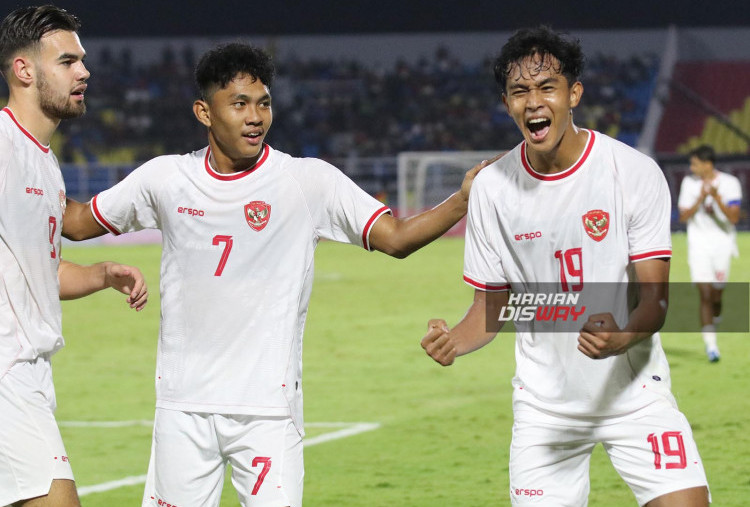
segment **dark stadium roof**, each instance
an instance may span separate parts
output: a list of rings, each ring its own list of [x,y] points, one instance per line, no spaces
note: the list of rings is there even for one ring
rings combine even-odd
[[[673,24],[682,27],[711,26],[750,26],[750,11],[746,0],[721,0],[710,3],[686,0],[522,0],[518,1],[480,0],[326,0],[268,0],[262,1],[214,0],[98,0],[40,0],[36,2],[5,1],[3,5],[4,14],[15,6],[49,2],[66,8],[81,18],[84,25],[82,33],[89,37],[158,36],[188,36],[365,33],[494,31],[510,30],[524,26],[544,23],[563,29],[658,28]]]

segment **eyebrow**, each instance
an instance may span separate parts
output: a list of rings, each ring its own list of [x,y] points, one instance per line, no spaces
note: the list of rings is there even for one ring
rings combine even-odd
[[[69,59],[76,60],[81,60],[85,59],[86,55],[84,52],[83,56],[82,56],[78,54],[70,53],[62,53],[57,59],[58,61],[69,60]]]
[[[535,86],[541,87],[547,84],[557,82],[558,80],[557,76],[552,76],[543,80],[538,83],[535,83]],[[511,84],[507,87],[510,89],[526,89],[530,87],[527,85],[516,82],[517,83]]]
[[[233,101],[237,99],[242,100],[248,102],[252,102],[253,98],[245,94],[237,94],[232,97]],[[257,99],[258,102],[271,99],[271,95],[267,93]]]

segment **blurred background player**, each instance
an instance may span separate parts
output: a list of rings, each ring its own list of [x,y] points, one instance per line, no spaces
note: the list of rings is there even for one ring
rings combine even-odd
[[[63,346],[60,299],[75,299],[109,287],[127,294],[130,307],[140,310],[146,302],[147,291],[141,274],[137,268],[108,262],[83,267],[61,259],[61,232],[66,202],[64,182],[55,156],[48,145],[61,119],[77,118],[85,112],[84,94],[89,73],[83,63],[85,53],[76,34],[80,26],[78,19],[63,10],[49,6],[19,8],[7,15],[0,26],[0,68],[10,90],[8,105],[0,113],[0,187],[3,197],[0,201],[0,443],[0,505],[36,505],[79,506],[71,468],[54,415],[56,404],[51,368],[51,356]]]
[[[701,145],[690,152],[689,159],[691,174],[683,178],[678,199],[679,221],[687,223],[688,261],[691,278],[698,288],[700,297],[700,316],[706,353],[710,362],[717,362],[720,358],[716,332],[721,319],[722,301],[722,292],[728,281],[732,257],[738,256],[735,225],[740,220],[742,192],[740,181],[735,176],[717,170],[715,166],[715,151],[711,146]]]
[[[589,464],[594,445],[601,443],[620,476],[626,481],[640,505],[652,507],[706,507],[709,501],[706,478],[690,427],[670,391],[669,369],[658,334],[666,316],[670,250],[670,189],[657,163],[634,149],[599,132],[576,127],[572,115],[584,92],[579,77],[585,60],[578,42],[543,27],[517,31],[504,46],[493,67],[504,105],[523,136],[523,142],[497,162],[484,169],[476,178],[469,203],[463,279],[475,289],[474,300],[464,318],[450,330],[444,320],[431,320],[421,344],[432,358],[444,365],[489,343],[500,329],[499,313],[509,302],[509,290],[519,294],[543,283],[569,293],[584,293],[597,285],[607,292],[588,299],[585,325],[578,331],[539,332],[538,323],[516,322],[516,373],[512,381],[514,421],[510,455],[510,494],[513,506],[542,505],[551,507],[588,505]],[[632,306],[608,293],[637,279],[640,283],[638,303]],[[531,242],[518,232],[539,231]]]
[[[200,97],[193,105],[194,115],[208,130],[208,147],[188,154],[158,157],[138,168],[118,184],[94,197],[89,206],[70,202],[64,234],[73,239],[152,228],[160,229],[163,235],[161,272],[162,308],[156,383],[157,399],[152,454],[142,505],[219,505],[226,464],[232,464],[232,480],[243,506],[301,506],[303,485],[302,336],[312,286],[314,250],[321,238],[347,243],[403,258],[445,233],[465,215],[472,178],[486,162],[467,172],[462,188],[432,210],[404,219],[392,217],[388,208],[361,189],[338,169],[317,158],[296,158],[271,148],[264,141],[273,121],[271,87],[275,69],[270,57],[261,49],[234,42],[214,48],[202,56],[195,71]]]

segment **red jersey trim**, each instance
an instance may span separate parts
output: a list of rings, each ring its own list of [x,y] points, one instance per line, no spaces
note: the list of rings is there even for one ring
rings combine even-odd
[[[3,111],[8,114],[8,115],[20,130],[24,134],[32,141],[46,154],[50,152],[50,147],[42,145],[39,141],[20,124],[15,117],[12,112],[9,108],[6,107],[1,110]]]
[[[656,251],[648,252],[629,256],[630,262],[633,262],[653,258],[657,258],[672,257],[672,250],[658,250]]]
[[[364,228],[362,235],[362,239],[363,247],[370,252],[371,248],[369,242],[369,234],[372,226],[378,217],[386,213],[391,213],[390,207],[383,206],[374,213],[367,222]]]
[[[223,181],[233,181],[244,177],[250,174],[259,168],[263,164],[270,154],[270,150],[268,145],[264,143],[263,146],[263,152],[259,158],[253,166],[243,171],[233,174],[223,174],[218,172],[211,167],[209,162],[209,158],[211,151],[210,146],[207,148],[205,158],[205,166],[206,170],[211,177]]]
[[[575,164],[569,168],[561,172],[552,174],[541,174],[533,169],[527,157],[526,146],[526,141],[523,142],[521,148],[521,159],[523,166],[528,174],[536,179],[543,181],[556,181],[568,177],[577,171],[587,159],[593,147],[595,139],[595,135],[593,131],[586,129],[589,133],[589,139],[587,140],[587,144],[581,156]]]
[[[98,195],[95,195],[91,202],[91,209],[96,220],[112,234],[116,236],[121,234],[118,230],[107,221],[101,214],[100,210],[98,209],[97,202]]]
[[[506,291],[511,289],[511,285],[509,284],[500,285],[484,284],[474,280],[465,275],[464,274],[463,278],[466,283],[478,289],[490,292],[495,292]]]

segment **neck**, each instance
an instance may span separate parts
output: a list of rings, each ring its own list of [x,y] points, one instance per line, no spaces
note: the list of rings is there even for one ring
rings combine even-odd
[[[263,153],[263,149],[259,152],[257,156],[251,158],[233,159],[222,151],[215,141],[212,136],[209,136],[209,145],[211,152],[209,158],[209,162],[211,166],[217,173],[224,174],[231,174],[245,171],[253,167],[257,162]]]
[[[552,174],[564,171],[571,167],[580,157],[584,150],[588,139],[588,132],[578,128],[571,121],[558,144],[552,150],[544,152],[534,150],[528,142],[526,147],[529,160],[535,171],[545,174]]]
[[[702,179],[705,181],[709,181],[714,179],[716,175],[716,170],[714,169],[712,169],[703,175]]]
[[[46,146],[50,144],[51,139],[61,120],[51,118],[44,114],[37,104],[30,100],[15,100],[14,97],[10,97],[7,106],[12,112],[18,122],[41,144]]]

